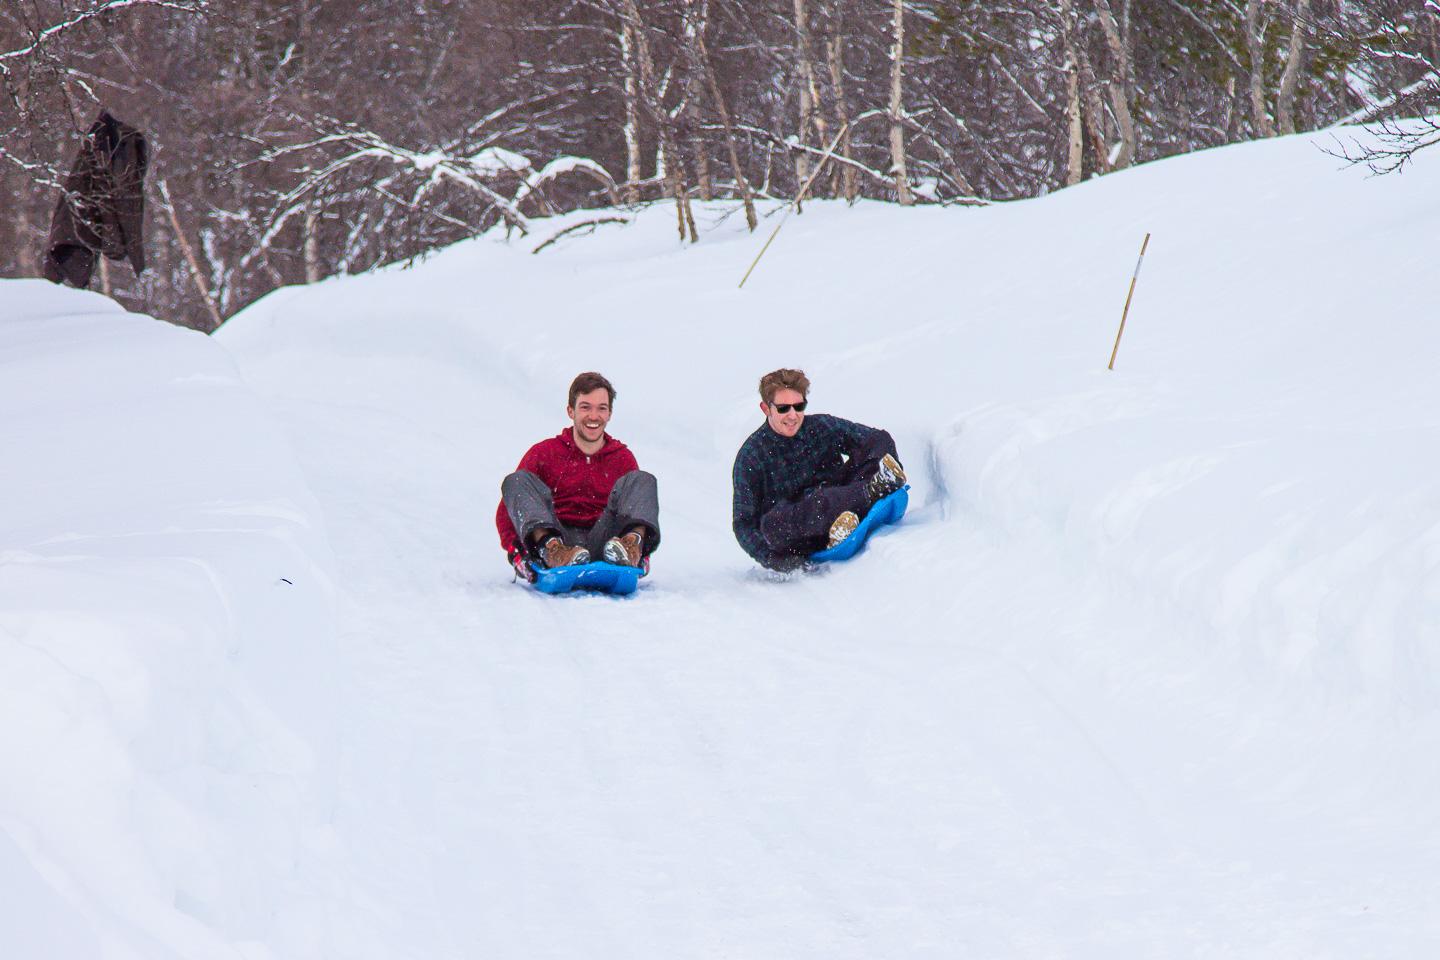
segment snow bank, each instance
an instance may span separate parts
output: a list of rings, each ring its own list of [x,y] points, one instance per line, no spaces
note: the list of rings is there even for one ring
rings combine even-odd
[[[307,850],[321,843],[335,800],[332,559],[314,504],[286,442],[240,381],[226,353],[199,334],[123,311],[99,295],[60,289],[42,281],[0,281],[0,408],[4,408],[0,500],[10,506],[0,530],[0,860],[0,941],[8,958],[288,956],[311,935],[302,907],[310,877]]]
[[[1098,571],[1108,587],[1166,605],[1227,651],[1279,681],[1325,696],[1418,704],[1440,700],[1440,594],[1433,572],[1440,555],[1440,497],[1433,482],[1440,387],[1427,368],[1440,346],[1420,266],[1440,168],[1425,164],[1403,177],[1371,178],[1324,153],[1322,139],[1294,137],[1183,157],[1142,168],[1012,210],[976,212],[972,231],[1005,250],[1021,250],[1043,284],[982,256],[958,269],[957,286],[966,291],[959,344],[944,367],[922,358],[919,373],[952,376],[965,403],[935,442],[935,458],[958,505],[1012,536],[1037,531],[1076,565]],[[1104,370],[1140,237],[1154,233],[1115,373]]]

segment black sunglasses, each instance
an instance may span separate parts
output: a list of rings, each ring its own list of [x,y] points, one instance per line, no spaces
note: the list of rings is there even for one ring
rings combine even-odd
[[[777,404],[772,402],[772,406],[775,411],[781,414],[789,413],[793,409],[797,412],[804,412],[809,401],[802,401],[794,404]]]

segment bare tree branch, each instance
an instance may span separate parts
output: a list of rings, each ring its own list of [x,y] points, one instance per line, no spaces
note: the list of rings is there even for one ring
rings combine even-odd
[[[104,0],[95,7],[40,31],[33,42],[27,46],[0,54],[0,71],[6,71],[6,62],[31,55],[52,39],[76,27],[88,22],[125,9],[142,7],[165,8],[188,13],[199,13],[208,9],[210,0]]]

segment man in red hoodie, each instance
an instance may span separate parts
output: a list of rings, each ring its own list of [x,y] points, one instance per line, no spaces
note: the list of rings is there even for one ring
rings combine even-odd
[[[595,372],[578,375],[570,386],[566,413],[573,423],[555,437],[536,443],[522,458],[516,471],[503,479],[496,521],[501,543],[518,575],[533,582],[535,575],[530,560],[546,568],[587,563],[595,556],[616,564],[648,568],[648,556],[660,544],[656,477],[640,469],[628,446],[606,433],[616,391],[607,379]]]

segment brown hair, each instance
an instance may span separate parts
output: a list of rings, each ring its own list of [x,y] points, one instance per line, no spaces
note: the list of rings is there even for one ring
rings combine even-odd
[[[569,390],[567,407],[574,408],[578,395],[592,392],[597,389],[606,389],[610,405],[614,406],[615,391],[611,383],[602,375],[596,372],[585,372],[580,374],[572,381]]]
[[[768,373],[762,377],[759,383],[759,390],[763,403],[772,404],[774,396],[782,389],[789,389],[798,392],[804,397],[808,397],[810,382],[802,370],[783,368]]]

